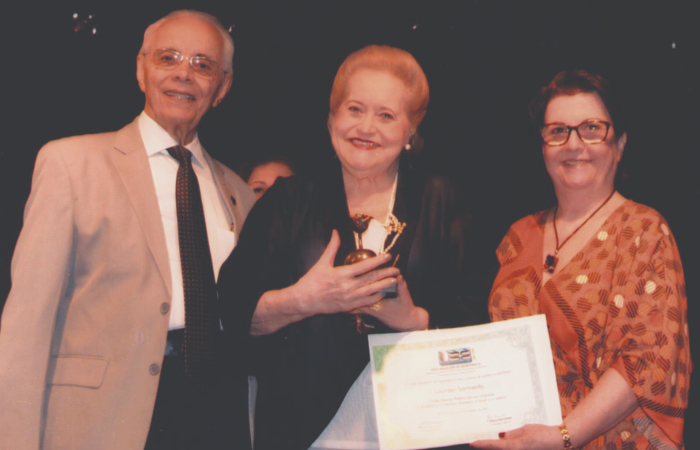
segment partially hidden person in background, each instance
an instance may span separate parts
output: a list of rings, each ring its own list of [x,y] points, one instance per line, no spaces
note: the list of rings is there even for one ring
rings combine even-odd
[[[279,177],[285,178],[294,175],[296,172],[290,160],[284,156],[278,155],[267,156],[253,162],[241,172],[242,177],[244,178],[255,194],[256,199],[260,199],[265,192],[270,188]]]
[[[216,448],[245,448],[250,446],[246,408],[247,390],[246,377],[221,379],[221,372],[229,373],[219,356],[222,339],[215,287],[216,273],[232,249],[255,196],[239,176],[208,155],[200,143],[196,129],[205,113],[224,99],[232,83],[233,40],[215,17],[196,11],[176,11],[148,27],[136,63],[138,85],[145,94],[145,109],[133,122],[115,132],[66,138],[48,143],[39,151],[21,233],[12,260],[12,287],[2,317],[0,336],[0,448],[29,450],[68,448],[74,450],[114,449],[119,450]]]
[[[429,98],[428,82],[419,64],[408,52],[392,47],[372,45],[352,53],[340,67],[332,87],[328,127],[338,163],[315,183],[295,177],[279,179],[253,208],[236,250],[223,266],[218,285],[223,300],[240,299],[224,317],[224,325],[241,331],[240,339],[250,344],[259,387],[255,415],[255,448],[259,450],[278,449],[309,449],[329,425],[356,379],[363,390],[370,387],[366,370],[369,360],[367,333],[416,330],[472,324],[487,321],[485,295],[479,300],[476,284],[471,277],[478,265],[473,245],[471,220],[454,186],[441,177],[427,175],[411,164],[409,156],[416,148],[418,127],[425,114]],[[351,265],[344,265],[345,256],[359,248],[372,249],[377,255]],[[397,295],[389,299],[381,290],[396,287]],[[373,407],[370,402],[358,404],[360,408]],[[347,430],[342,421],[336,428]],[[365,410],[353,416],[373,413]]]
[[[529,114],[541,133],[544,162],[553,183],[558,203],[552,208],[521,219],[512,226],[496,251],[501,267],[490,296],[489,309],[493,322],[536,314],[546,314],[564,422],[561,426],[530,425],[514,430],[502,430],[501,439],[471,443],[474,447],[486,449],[516,449],[558,450],[563,448],[665,450],[683,448],[683,429],[691,369],[684,275],[676,243],[666,220],[656,210],[627,199],[615,190],[614,178],[627,141],[627,120],[618,95],[603,77],[581,70],[562,71],[533,99]]]

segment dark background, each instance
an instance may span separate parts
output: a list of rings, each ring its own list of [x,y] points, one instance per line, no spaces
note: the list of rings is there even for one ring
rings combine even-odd
[[[230,0],[111,2],[57,0],[47,6],[33,1],[3,9],[3,137],[0,170],[0,308],[10,287],[10,258],[20,229],[23,206],[29,192],[33,163],[39,148],[49,140],[72,135],[117,130],[141,112],[144,101],[135,79],[135,61],[146,26],[174,9],[186,7],[212,12],[231,28],[235,43],[234,86],[223,104],[209,113],[200,126],[200,137],[211,154],[234,169],[248,159],[270,152],[286,154],[311,174],[332,157],[326,126],[328,99],[335,71],[349,53],[371,43],[394,45],[410,51],[424,68],[431,88],[431,102],[420,132],[425,139],[424,164],[455,177],[471,200],[483,243],[494,249],[511,223],[526,214],[552,206],[556,200],[541,159],[541,149],[525,109],[534,92],[563,68],[585,68],[607,75],[627,93],[633,120],[623,160],[624,183],[618,186],[623,195],[658,209],[668,220],[677,240],[685,268],[693,350],[700,348],[694,300],[699,295],[697,226],[700,195],[697,181],[700,65],[699,7],[691,2],[630,0],[586,1],[306,1],[267,2]],[[700,449],[698,381],[695,375],[686,422],[686,449]]]

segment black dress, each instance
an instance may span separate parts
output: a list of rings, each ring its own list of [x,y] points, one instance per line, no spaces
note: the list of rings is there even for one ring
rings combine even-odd
[[[342,242],[334,264],[338,267],[354,245],[341,172],[338,168],[316,183],[294,177],[278,180],[251,211],[243,228],[238,245],[219,273],[219,286],[224,328],[237,337],[235,344],[242,352],[235,355],[259,381],[255,423],[255,450],[286,449],[308,449],[333,418],[350,387],[369,361],[367,336],[357,332],[355,316],[351,314],[318,315],[290,325],[269,336],[249,338],[251,316],[263,292],[291,286],[315,264],[329,242],[332,230],[337,228]],[[454,188],[444,178],[423,176],[403,161],[400,167],[394,214],[408,225],[390,252],[394,258],[400,255],[397,265],[406,280],[414,303],[430,312],[431,327],[447,328],[487,322],[486,305],[488,291],[478,279],[478,256],[471,235],[471,221]],[[371,332],[392,332],[386,326],[370,318],[365,320],[376,327]]]

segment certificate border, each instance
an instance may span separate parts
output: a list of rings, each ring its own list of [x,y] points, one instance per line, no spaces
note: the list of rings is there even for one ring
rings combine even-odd
[[[382,448],[392,449],[407,448],[420,448],[421,442],[410,435],[409,430],[389,426],[385,423],[379,423],[390,419],[388,413],[386,383],[375,377],[380,377],[387,359],[393,350],[399,349],[406,352],[450,348],[461,346],[468,346],[477,342],[497,338],[503,339],[514,348],[524,352],[527,362],[533,390],[534,405],[530,410],[525,412],[524,419],[525,423],[546,423],[548,418],[548,411],[545,401],[542,378],[538,370],[537,353],[533,336],[533,328],[538,322],[530,321],[520,325],[499,331],[487,331],[466,336],[452,337],[437,340],[416,342],[400,343],[385,345],[370,345],[373,357],[372,374],[377,381],[374,385],[376,390],[376,401],[379,438]],[[446,442],[439,445],[454,445],[460,442]],[[436,445],[432,442],[425,445]],[[388,434],[385,430],[392,430]]]

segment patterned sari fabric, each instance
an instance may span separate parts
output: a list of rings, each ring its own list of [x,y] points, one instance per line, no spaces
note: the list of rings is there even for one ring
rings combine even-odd
[[[546,220],[551,210],[523,218],[512,226],[496,251],[501,267],[490,296],[489,311],[493,322],[543,313],[547,316],[562,413],[565,418],[594,387],[606,370],[613,368],[626,379],[638,400],[639,406],[629,417],[582,448],[589,449],[661,450],[682,449],[683,417],[687,402],[691,365],[689,347],[685,285],[679,254],[673,237],[664,219],[654,209],[626,200],[605,222],[582,249],[546,283],[542,283],[543,261],[543,238]]]

